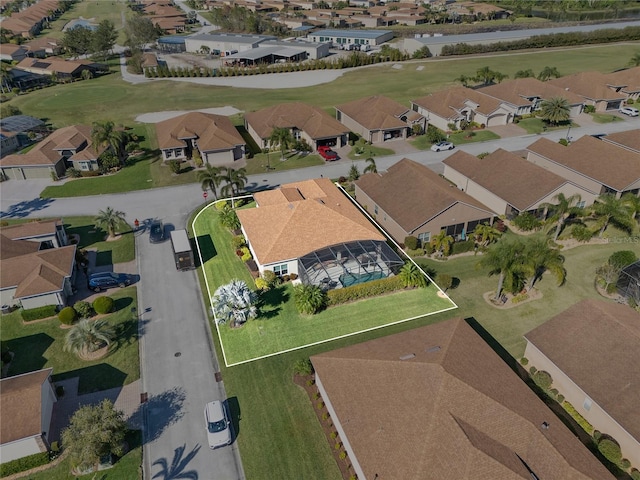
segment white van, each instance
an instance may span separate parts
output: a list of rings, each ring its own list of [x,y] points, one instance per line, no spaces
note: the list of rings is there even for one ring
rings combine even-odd
[[[620,108],[620,113],[622,113],[629,116],[635,117],[639,116],[639,110],[635,108],[626,106]]]
[[[360,47],[360,51],[363,52],[367,52],[371,50],[371,46],[368,44],[361,44]]]

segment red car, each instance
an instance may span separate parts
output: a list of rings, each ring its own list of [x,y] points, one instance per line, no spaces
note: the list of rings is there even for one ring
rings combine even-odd
[[[319,148],[318,146],[318,151],[319,155],[323,157],[326,161],[334,161],[338,159],[338,156],[336,152],[332,150],[329,146],[320,146]]]

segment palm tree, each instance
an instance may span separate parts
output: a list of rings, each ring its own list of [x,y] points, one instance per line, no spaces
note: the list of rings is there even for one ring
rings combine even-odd
[[[525,70],[519,70],[515,73],[514,77],[515,79],[522,78],[532,78],[536,77],[532,69],[529,69]]]
[[[312,315],[316,313],[325,306],[327,297],[325,292],[318,285],[302,284],[294,287],[294,299],[296,307],[301,314]]]
[[[227,228],[232,231],[239,229],[241,225],[235,210],[231,206],[226,205],[223,209],[219,211],[218,216],[221,225]]]
[[[201,184],[202,190],[205,191],[208,189],[212,192],[215,200],[218,200],[217,188],[220,184],[222,180],[222,171],[220,167],[215,167],[207,163],[204,170],[197,172],[197,179]]]
[[[454,241],[454,238],[446,233],[446,230],[441,230],[438,234],[431,238],[430,245],[436,252],[439,252],[446,257],[449,253],[452,245]]]
[[[555,78],[559,78],[561,76],[556,67],[553,67],[545,66],[539,74],[538,76],[538,80],[545,81],[546,81],[553,77]]]
[[[229,321],[232,327],[240,326],[250,319],[255,318],[258,312],[256,304],[258,300],[257,294],[249,288],[244,281],[236,279],[225,285],[220,286],[215,292],[212,299],[214,310],[218,324],[223,324]]]
[[[455,81],[459,81],[464,87],[468,87],[470,80],[472,80],[472,78],[465,75],[460,75],[453,80]]]
[[[519,240],[507,240],[504,239],[491,246],[483,256],[478,265],[489,268],[489,276],[498,275],[498,285],[494,299],[499,299],[504,287],[514,294],[521,290],[524,285],[524,281],[526,270],[524,262],[524,255],[525,245]]]
[[[233,169],[234,168],[225,167],[221,176],[221,181],[226,183],[221,190],[221,195],[224,197],[234,197],[239,191],[245,187],[247,179],[245,168]]]
[[[612,194],[608,193],[599,196],[596,200],[591,208],[598,221],[600,228],[599,236],[601,237],[608,226],[611,223],[624,230],[631,232],[633,231],[634,223],[631,217],[631,211],[626,202]]]
[[[115,331],[111,325],[104,319],[93,320],[87,319],[83,319],[71,328],[65,337],[64,350],[80,356],[86,355],[106,346],[109,346],[115,336]]]
[[[630,192],[626,192],[628,193],[623,194],[621,198],[625,205],[629,208],[631,212],[630,218],[635,221],[637,216],[640,211],[640,197]]]
[[[570,107],[567,99],[562,97],[553,97],[542,102],[540,106],[540,116],[546,121],[554,125],[556,125],[561,122],[566,121],[570,119]]]
[[[558,217],[556,228],[553,240],[556,242],[560,234],[566,221],[570,216],[580,212],[582,210],[576,206],[581,200],[581,197],[578,193],[567,197],[561,192],[552,198],[557,203],[544,203],[539,206],[551,210],[552,210],[554,215]]]
[[[427,287],[428,281],[424,274],[420,270],[413,262],[407,262],[401,269],[399,272],[399,276],[403,283],[405,287]]]
[[[125,148],[127,137],[126,133],[121,130],[117,130],[114,123],[110,120],[105,122],[93,122],[92,127],[91,136],[92,142],[96,151],[101,147],[110,147],[117,156],[122,163],[126,157],[126,150]]]
[[[363,173],[378,173],[377,168],[375,160],[372,158],[367,158],[366,161],[367,164],[363,171]]]
[[[97,227],[107,231],[110,237],[115,237],[116,228],[120,225],[125,222],[125,218],[126,214],[124,212],[115,210],[111,207],[108,207],[104,210],[100,210],[98,216],[94,217],[94,222]]]
[[[502,232],[496,228],[486,223],[475,226],[473,233],[476,242],[485,247],[498,240],[502,236]]]
[[[640,66],[640,51],[638,52],[636,52],[631,58],[628,64],[630,65],[628,66]]]
[[[283,161],[285,156],[286,151],[291,148],[295,141],[291,132],[290,129],[281,127],[275,127],[270,135],[268,140],[270,146],[279,146],[281,153]]]
[[[564,263],[564,258],[557,249],[551,248],[546,238],[538,238],[528,242],[524,253],[526,265],[529,275],[529,289],[533,288],[536,281],[541,278],[545,271],[549,271],[555,276],[559,286],[563,285],[566,279],[567,272],[563,265]]]

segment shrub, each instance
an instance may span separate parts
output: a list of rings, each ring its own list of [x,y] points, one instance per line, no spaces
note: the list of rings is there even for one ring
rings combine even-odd
[[[528,212],[523,212],[513,219],[512,223],[519,229],[523,231],[528,231],[535,230],[541,227],[541,222],[532,214]]]
[[[248,247],[242,247],[241,250],[242,254],[241,258],[243,262],[247,262],[252,259],[252,256],[250,251]]]
[[[553,381],[551,376],[548,372],[544,371],[537,371],[533,376],[533,380],[538,386],[544,390],[548,390],[550,387]]]
[[[339,442],[335,442],[334,445],[334,449],[336,450],[340,450],[342,446],[343,445]]]
[[[624,470],[626,470],[631,466],[631,462],[628,459],[624,458],[619,462],[619,466]]]
[[[264,270],[262,277],[267,282],[268,288],[272,288],[277,285],[280,281],[278,277],[273,271],[269,270]]]
[[[316,382],[312,379],[310,379],[306,381],[306,385],[309,386],[313,386],[315,383]],[[318,396],[317,398],[319,398]]]
[[[486,157],[491,153],[488,152],[483,152],[477,155],[478,160],[479,159],[482,159]]]
[[[560,138],[558,142],[559,144],[564,146],[568,146],[569,143],[567,139],[565,138]]]
[[[79,170],[73,167],[66,169],[66,171],[67,175],[72,178],[79,178],[82,176],[82,172]]]
[[[293,281],[297,279],[298,277],[298,275],[294,273],[291,273],[289,276],[291,281]]]
[[[266,281],[261,277],[259,277],[255,279],[255,284],[257,289],[262,291],[267,290],[268,290],[268,285]]]
[[[327,302],[327,294],[315,285],[301,284],[294,287],[294,302],[299,313],[306,315],[312,315],[324,308]]]
[[[404,240],[404,244],[407,250],[415,250],[418,248],[419,244],[419,239],[414,236],[406,236]]]
[[[465,241],[454,242],[452,246],[451,253],[453,255],[468,252],[474,250],[475,246],[475,242],[472,240],[463,240]]]
[[[453,282],[453,278],[451,275],[445,274],[439,274],[438,276],[437,274],[437,279],[436,283],[445,291],[447,291],[452,286]]]
[[[320,401],[316,403],[316,407],[319,411],[320,410],[325,406],[324,402]]]
[[[426,252],[425,249],[421,248],[417,248],[419,249],[411,250],[406,250],[405,253],[410,257],[419,257],[424,256]]]
[[[309,358],[304,359],[299,359],[294,365],[294,373],[301,375],[311,375],[313,372],[313,367],[311,362]]]
[[[45,305],[47,306],[38,307],[30,309],[23,309],[21,313],[22,319],[26,322],[35,320],[39,319],[48,318],[56,315],[57,311],[57,305]]]
[[[111,297],[107,296],[100,296],[94,300],[93,304],[93,308],[97,314],[105,314],[109,313],[113,310],[114,306],[114,301]]]
[[[246,245],[246,240],[243,235],[237,235],[233,237],[232,238],[232,245],[234,249],[235,250],[239,249]]]
[[[602,435],[601,431],[595,430],[593,432],[593,437],[596,441],[597,442],[601,439]]]
[[[332,431],[330,435],[330,436],[332,439],[336,439],[338,437],[338,433],[336,431]]]
[[[640,480],[640,470],[633,468],[630,473],[632,479],[635,480]]]
[[[595,106],[591,105],[585,105],[583,110],[584,110],[585,113],[595,113],[596,109],[595,110]]]
[[[289,282],[291,278],[290,279],[290,275],[286,274],[282,276],[282,280],[284,283]]]
[[[531,367],[530,367],[529,371],[531,375],[535,375],[536,371],[537,373],[537,368],[533,366]]]
[[[575,225],[571,233],[573,238],[580,242],[588,242],[593,236],[594,232],[589,229],[583,225]]]
[[[511,299],[512,304],[517,304],[526,300],[529,298],[528,294],[524,293],[523,294],[519,294],[515,296]]]
[[[563,403],[565,399],[564,395],[560,394],[558,394],[556,398],[558,403],[561,404]]]
[[[396,276],[355,285],[343,288],[330,290],[327,292],[328,302],[328,306],[332,306],[358,300],[372,297],[404,289],[405,288],[401,276]]]
[[[528,359],[526,357],[522,357],[520,360],[521,365],[526,366],[528,363]]]
[[[340,459],[344,460],[345,458],[346,460],[347,455],[348,454],[344,451],[341,451],[339,455]]]
[[[88,302],[84,301],[79,301],[74,304],[73,308],[77,313],[80,318],[89,318],[94,314],[92,305]]]
[[[621,269],[627,266],[636,262],[638,258],[635,252],[628,250],[615,251],[609,258],[607,262],[611,265],[617,267]]]
[[[596,433],[599,435],[599,432],[594,432],[593,427],[584,417],[578,413],[570,402],[565,401],[562,406],[570,415],[580,426],[584,431],[590,434],[594,434],[593,435],[596,440],[600,437],[596,437]]]
[[[49,456],[48,452],[42,452],[35,454],[4,463],[0,464],[0,477],[3,477],[35,468],[49,463]]]
[[[181,170],[181,163],[179,160],[173,159],[168,162],[168,165],[172,173],[177,174],[179,174]]]
[[[71,307],[65,307],[58,313],[58,317],[60,322],[66,325],[70,325],[74,323],[77,319],[77,312]]]
[[[622,458],[622,455],[620,447],[613,439],[607,438],[602,438],[598,444],[598,449],[602,454],[606,458],[610,461],[615,464],[619,464]]]

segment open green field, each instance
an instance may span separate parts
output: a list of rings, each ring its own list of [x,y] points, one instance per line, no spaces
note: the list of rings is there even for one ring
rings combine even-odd
[[[358,98],[378,94],[386,95],[406,105],[411,100],[456,84],[454,79],[461,75],[472,75],[480,68],[485,66],[513,77],[517,70],[531,68],[537,73],[546,66],[556,66],[562,75],[594,69],[607,73],[623,67],[638,49],[638,43],[626,44],[572,48],[483,56],[452,58],[437,58],[403,63],[401,68],[393,68],[391,64],[381,64],[344,72],[343,76],[331,83],[302,88],[284,89],[249,89],[196,85],[185,82],[157,81],[136,85],[123,82],[118,73],[91,80],[34,91],[11,100],[25,114],[48,119],[59,127],[79,123],[109,120],[119,123],[131,123],[139,114],[169,110],[189,110],[230,105],[244,111],[256,110],[279,103],[300,101],[326,108]]]
[[[293,301],[293,288],[289,282],[264,294],[260,315],[240,328],[232,329],[227,325],[218,325],[217,329],[224,353],[225,364],[229,366],[319,343],[427,315],[447,309],[455,309],[451,301],[437,296],[438,290],[433,286],[422,289],[401,292],[329,308],[312,316],[299,315]],[[244,280],[251,287],[253,282],[246,267],[236,256],[231,244],[232,234],[218,223],[216,208],[212,205],[199,215],[194,223],[194,233],[204,261],[204,270],[212,294],[218,286],[237,278]]]
[[[128,384],[140,378],[140,371],[138,351],[138,331],[137,318],[131,316],[131,308],[137,308],[136,287],[109,290],[108,295],[115,299],[115,312],[106,317],[117,333],[109,354],[101,359],[90,361],[82,360],[72,353],[63,351],[64,339],[69,330],[61,328],[58,318],[23,323],[19,310],[0,316],[0,338],[15,355],[10,365],[8,375],[11,376],[53,367],[53,382],[79,376],[79,394],[95,392]]]

